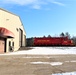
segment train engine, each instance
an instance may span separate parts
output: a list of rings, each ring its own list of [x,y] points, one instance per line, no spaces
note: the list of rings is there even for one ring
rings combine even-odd
[[[73,46],[74,45],[72,40],[68,39],[68,37],[39,37],[41,38],[35,37],[33,41],[33,45],[36,46]]]

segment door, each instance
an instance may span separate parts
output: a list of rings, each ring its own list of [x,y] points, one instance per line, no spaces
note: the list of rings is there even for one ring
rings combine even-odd
[[[23,46],[23,32],[20,28],[19,37],[20,48],[21,47]]]
[[[24,46],[26,46],[26,36],[24,34]]]
[[[5,39],[1,38],[0,39],[0,53],[4,53],[5,51]]]

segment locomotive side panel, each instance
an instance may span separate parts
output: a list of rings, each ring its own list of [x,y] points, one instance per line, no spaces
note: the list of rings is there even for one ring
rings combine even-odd
[[[72,40],[68,40],[68,38],[66,37],[52,37],[48,38],[34,38],[34,46],[68,46],[69,44],[69,46],[73,45],[73,41]]]

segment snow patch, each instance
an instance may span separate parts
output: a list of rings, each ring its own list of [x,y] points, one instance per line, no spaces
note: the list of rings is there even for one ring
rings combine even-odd
[[[76,47],[32,47],[34,48],[30,50],[26,50],[14,52],[10,53],[0,54],[1,55],[23,55],[25,54],[30,55],[57,55],[61,54],[59,55],[64,54],[76,54]]]
[[[62,65],[64,63],[60,62],[50,62],[52,63],[48,62],[29,62],[32,64],[48,64],[54,66],[58,65]]]
[[[69,61],[64,61],[67,62],[71,62]]]
[[[76,72],[65,72],[67,73],[63,73],[51,74],[54,75],[76,75]]]
[[[39,57],[35,56],[35,57],[28,56],[26,57],[21,57],[24,58],[51,58],[49,57],[41,57],[37,56]]]
[[[69,61],[72,62],[76,62],[76,60],[72,60],[74,61]]]
[[[48,62],[29,62],[32,64],[51,64]]]
[[[60,65],[64,64],[61,62],[51,62],[50,64],[53,66]]]
[[[76,60],[71,60],[73,61],[64,61],[67,62],[76,62]]]

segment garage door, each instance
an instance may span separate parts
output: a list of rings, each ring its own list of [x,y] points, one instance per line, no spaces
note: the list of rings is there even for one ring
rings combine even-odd
[[[0,53],[4,53],[5,49],[5,40],[2,38],[0,38]]]

